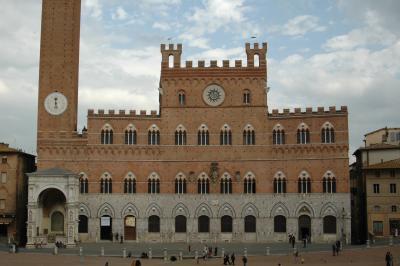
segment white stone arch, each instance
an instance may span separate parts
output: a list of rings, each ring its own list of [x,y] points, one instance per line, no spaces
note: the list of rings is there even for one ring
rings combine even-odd
[[[309,173],[305,170],[303,170],[299,173],[298,178],[301,179],[309,179],[307,178],[311,179],[311,177]]]
[[[298,202],[294,215],[295,217],[299,217],[302,215],[307,215],[311,217],[315,217],[315,213],[314,208],[307,202],[303,201],[299,203]]]
[[[198,129],[198,131],[204,131],[202,130],[207,131],[209,130],[206,124],[204,124],[204,123],[200,125]]]
[[[243,218],[249,215],[256,216],[254,217],[259,217],[259,211],[257,207],[252,203],[248,203],[242,208],[241,217]]]
[[[112,181],[112,175],[107,171],[105,172],[100,176],[100,180],[101,180],[104,179],[102,180],[111,179]]]
[[[202,172],[198,175],[197,179],[200,180],[205,180],[209,179],[209,176],[206,174],[208,173]]]
[[[155,203],[151,203],[146,210],[146,217],[149,217],[153,215],[156,215],[161,218],[163,217],[162,213],[163,215],[162,209],[159,205]]]
[[[107,123],[103,125],[101,129],[102,130],[106,130],[110,131],[110,130],[114,131],[112,126],[108,123]]]
[[[148,177],[149,180],[160,180],[160,177],[158,173],[154,171],[150,173]]]
[[[182,171],[178,172],[176,176],[175,175],[175,180],[186,180],[186,175],[182,172],[180,172]]]
[[[225,172],[221,175],[220,179],[223,180],[232,180],[232,176],[228,173],[230,172]]]
[[[220,218],[226,215],[231,216],[233,218],[237,217],[236,216],[234,209],[229,203],[225,203],[219,208],[218,213],[218,217]]]
[[[82,171],[82,173],[81,171],[78,175],[80,180],[81,179],[87,180],[88,178],[88,177],[86,173]]]
[[[43,186],[38,189],[36,194],[35,197],[34,196],[36,202],[39,203],[40,195],[43,192],[48,189],[55,189],[60,191],[64,196],[66,200],[66,203],[69,202],[69,197],[66,195],[68,194],[65,187],[62,187],[58,185],[54,184],[48,184]]]
[[[245,131],[255,131],[254,127],[250,124],[249,124],[245,125],[246,126],[242,129]]]
[[[134,173],[130,171],[125,175],[124,180],[136,180],[136,177]]]
[[[255,175],[252,171],[248,171],[243,177],[243,179],[247,179],[246,178],[249,180],[253,179],[254,181],[255,179]]]
[[[204,203],[202,203],[196,208],[195,213],[195,217],[197,218],[203,215],[208,216],[210,218],[214,217],[213,216],[213,213],[211,208],[208,204]]]
[[[331,178],[336,178],[335,174],[330,170],[328,170],[324,173],[323,178],[327,178],[328,180],[328,178],[333,179]]]
[[[287,219],[290,215],[290,212],[286,205],[282,202],[277,202],[272,208],[270,213],[270,217],[274,217],[280,215],[285,216]]]
[[[130,131],[128,130],[137,131],[136,127],[131,123],[129,124],[128,124],[124,131]]]
[[[182,215],[186,217],[186,218],[190,218],[190,212],[186,205],[185,204],[180,202],[173,208],[172,213],[172,217],[174,218],[179,215]]]
[[[274,125],[273,130],[277,131],[280,130],[285,130],[285,128],[279,123],[278,123]]]
[[[303,122],[299,124],[297,128],[299,130],[305,129],[303,130],[309,129],[309,126],[304,122]]]
[[[334,127],[332,123],[328,121],[326,121],[326,123],[325,121],[321,127],[321,131],[323,129],[334,129]]]
[[[97,217],[99,218],[105,215],[107,215],[113,218],[115,218],[115,211],[111,204],[107,203],[103,203],[99,208],[97,213]]]
[[[231,127],[226,123],[221,127],[221,131],[231,131]]]
[[[284,172],[280,170],[278,171],[274,174],[274,179],[278,180],[281,179],[286,179],[286,176]]]
[[[148,131],[160,131],[159,127],[155,124],[152,124],[148,129]]]
[[[123,208],[121,212],[121,218],[125,218],[127,216],[131,215],[137,218],[139,217],[139,211],[137,207],[133,203],[129,202]]]
[[[185,127],[181,124],[179,124],[176,128],[176,130],[174,131],[179,132],[179,131],[186,132],[187,131]]]
[[[338,211],[335,205],[331,203],[327,203],[323,205],[320,212],[320,217],[331,216],[333,216],[337,218],[339,217]]]
[[[82,203],[80,203],[79,207],[79,211],[78,215],[84,215],[88,217],[89,218],[91,218],[91,213],[90,209],[86,204]]]

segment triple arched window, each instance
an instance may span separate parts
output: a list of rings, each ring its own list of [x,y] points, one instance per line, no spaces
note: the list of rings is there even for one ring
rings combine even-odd
[[[278,124],[274,126],[272,136],[274,145],[278,145],[285,144],[285,132],[283,127],[279,124]]]
[[[286,178],[284,174],[280,171],[279,172],[275,174],[274,179],[274,193],[286,193]]]
[[[153,125],[149,128],[148,133],[148,144],[151,145],[160,145],[160,132],[159,128],[155,125]]]
[[[300,144],[306,144],[310,143],[310,132],[308,127],[305,123],[301,123],[298,128],[297,131],[297,143]]]
[[[136,180],[135,176],[132,173],[128,173],[124,179],[124,193],[130,193],[128,194],[136,193]]]
[[[205,173],[201,173],[198,178],[198,194],[209,194],[210,192],[210,182],[209,178]]]
[[[85,194],[88,193],[89,188],[88,187],[88,179],[86,174],[85,173],[81,173],[80,176],[79,180],[80,186],[80,192],[81,194]]]
[[[157,173],[153,172],[154,173],[151,173],[148,179],[148,193],[151,194],[159,194],[160,192],[160,179]]]
[[[110,174],[109,173],[105,173],[101,176],[100,183],[100,193],[109,194],[113,193],[112,192],[112,179]]]
[[[336,179],[332,172],[331,171],[327,171],[324,176],[323,179],[322,186],[323,184],[323,193],[336,193]]]
[[[176,130],[175,133],[175,145],[186,145],[186,137],[187,139],[186,129],[181,125],[179,125]]]
[[[321,142],[324,143],[334,143],[335,141],[335,134],[334,129],[331,123],[327,122],[323,125],[323,126],[321,130]]]
[[[309,175],[306,171],[302,171],[299,176],[298,181],[298,193],[302,193],[304,194],[311,193],[311,179]]]
[[[198,132],[198,145],[209,145],[209,134],[208,127],[205,125],[203,124],[199,127]]]
[[[232,145],[232,132],[230,127],[228,127],[230,126],[226,124],[221,128],[220,135],[220,145]]]
[[[224,173],[221,178],[220,183],[220,193],[223,194],[231,194],[232,192],[232,180],[231,176],[227,173]]]
[[[255,131],[253,127],[249,124],[244,128],[243,133],[243,145],[255,145]]]
[[[137,144],[137,133],[136,129],[133,125],[129,125],[125,130],[124,139],[125,144],[132,145]]]
[[[186,194],[186,178],[184,174],[179,172],[175,178],[175,193],[178,194]]]
[[[247,194],[255,194],[256,192],[256,182],[254,174],[250,172],[249,172],[245,175],[244,180],[244,193]]]
[[[101,131],[101,144],[113,144],[113,131],[112,127],[108,124],[104,125]]]

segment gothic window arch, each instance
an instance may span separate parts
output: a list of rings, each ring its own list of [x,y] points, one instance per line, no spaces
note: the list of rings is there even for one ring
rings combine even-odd
[[[309,128],[305,123],[301,123],[298,127],[297,132],[297,144],[309,144],[310,142],[310,133]]]
[[[131,194],[136,193],[136,178],[133,173],[130,172],[125,176],[124,181],[124,193],[126,193]]]
[[[80,173],[79,181],[80,187],[80,193],[83,194],[87,194],[89,189],[88,186],[88,178],[86,174],[84,173]]]
[[[79,218],[78,229],[78,233],[88,233],[88,217],[85,215],[79,215],[78,218]]]
[[[336,222],[336,217],[332,216],[333,215],[328,215],[323,218],[323,233],[326,234],[336,234],[337,227]]]
[[[186,194],[186,188],[187,184],[186,177],[183,173],[178,173],[175,178],[175,193],[178,194]]]
[[[205,215],[202,215],[198,217],[198,232],[201,233],[209,233],[210,231],[210,219],[209,217]]]
[[[198,177],[198,194],[209,194],[210,192],[210,182],[209,178],[205,173],[201,173]]]
[[[247,125],[246,125],[243,131],[243,145],[255,145],[255,131],[253,126],[249,124]]]
[[[278,215],[274,217],[274,232],[279,233],[285,233],[287,229],[286,228],[286,217],[282,215]]]
[[[244,190],[244,194],[255,194],[256,192],[256,183],[255,176],[252,172],[248,172],[244,177],[244,184],[243,182]]]
[[[187,231],[187,219],[186,217],[182,215],[179,215],[175,217],[175,232],[178,233],[186,233]]]
[[[285,174],[282,172],[280,171],[276,173],[274,177],[274,193],[286,193],[287,182]]]
[[[333,125],[329,122],[325,122],[321,130],[321,142],[324,143],[335,143],[335,133]]]
[[[255,233],[256,231],[256,217],[252,215],[247,215],[246,217],[245,215],[244,222],[245,228],[244,228],[245,233]]]
[[[283,126],[279,124],[278,124],[273,127],[272,137],[273,141],[272,141],[274,145],[280,145],[285,144],[285,131]]]
[[[161,232],[160,231],[160,217],[156,215],[150,215],[148,219],[148,232],[155,233]]]
[[[132,145],[137,144],[137,131],[134,125],[131,124],[127,126],[124,133],[124,143],[128,145]]]
[[[232,194],[232,179],[229,173],[225,173],[221,176],[220,183],[220,193],[223,194]]]
[[[186,100],[185,91],[181,90],[178,93],[178,101],[180,106],[185,106],[186,102]]]
[[[106,172],[105,174],[104,172],[100,179],[100,193],[107,194],[111,194],[112,192],[112,178],[110,174]]]
[[[175,145],[186,145],[187,134],[186,131],[185,127],[183,125],[179,125],[176,129],[175,134]]]
[[[159,194],[160,192],[160,178],[158,174],[154,172],[150,174],[148,178],[148,193],[151,194]]]
[[[243,103],[246,104],[250,104],[251,100],[251,95],[250,90],[246,89],[243,92]]]
[[[209,145],[209,132],[208,127],[204,124],[203,124],[199,127],[198,132],[198,145],[203,145],[201,146],[208,145]]]
[[[328,171],[324,174],[323,179],[323,193],[336,193],[336,179],[334,175],[331,171]]]
[[[106,124],[102,127],[101,134],[101,144],[113,144],[113,130],[111,126],[112,125]]]
[[[230,126],[226,124],[222,126],[220,133],[220,145],[232,145],[232,132],[230,127],[228,127]]]
[[[148,130],[148,144],[151,145],[160,145],[160,132],[159,128],[155,125],[152,125]]]
[[[232,233],[233,225],[232,227],[233,221],[232,217],[228,215],[225,215],[221,217],[221,232],[224,233]]]
[[[298,193],[302,193],[304,194],[311,193],[311,179],[309,175],[306,171],[302,171],[299,176],[298,179]]]

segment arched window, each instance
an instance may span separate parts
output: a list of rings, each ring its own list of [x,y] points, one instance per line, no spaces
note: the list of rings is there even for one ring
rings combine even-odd
[[[221,128],[220,135],[220,145],[232,145],[232,132],[230,127],[226,124]]]
[[[274,193],[286,193],[286,178],[284,174],[280,171],[276,173],[274,177]]]
[[[232,192],[232,180],[231,176],[227,173],[224,173],[221,178],[220,181],[220,193],[223,194],[231,194]]]
[[[186,217],[182,215],[179,215],[175,217],[175,232],[178,233],[185,233],[187,232],[187,228],[186,223],[187,225],[187,219]]]
[[[160,145],[160,132],[159,128],[155,125],[153,125],[149,128],[148,133],[148,144],[151,145]]]
[[[64,216],[61,212],[57,211],[56,211],[52,213],[51,218],[51,231],[56,232],[63,232],[64,230]]]
[[[178,101],[180,106],[184,106],[186,102],[185,96],[185,92],[181,90],[181,91],[178,92]]]
[[[79,233],[88,233],[88,217],[84,215],[79,215],[78,234]]]
[[[323,179],[323,193],[336,193],[336,179],[332,172],[331,171],[327,171],[324,176]]]
[[[81,173],[80,176],[79,180],[80,186],[80,192],[81,194],[85,194],[88,193],[88,179],[86,174],[85,173]]]
[[[169,68],[173,68],[174,66],[174,57],[172,54],[168,56],[168,66]]]
[[[336,217],[332,216],[325,216],[323,219],[323,230],[324,234],[336,234],[337,230],[336,225]]]
[[[149,177],[148,180],[148,193],[151,194],[156,194],[160,193],[160,179],[158,175],[158,174],[153,172]]]
[[[186,145],[186,129],[181,125],[179,125],[176,130],[175,133],[175,145]]]
[[[302,193],[304,194],[311,193],[311,179],[307,172],[303,170],[299,176],[298,183],[298,193]]]
[[[137,133],[136,129],[133,125],[129,125],[125,130],[125,144],[130,145],[138,144],[137,143]]]
[[[335,141],[335,136],[334,129],[331,123],[327,122],[323,125],[323,126],[321,130],[321,142],[324,143],[334,143]]]
[[[101,131],[101,144],[113,144],[113,131],[112,127],[108,124],[104,125]]]
[[[204,124],[200,126],[198,130],[198,145],[209,145],[209,134],[208,127]]]
[[[250,172],[246,174],[244,178],[244,193],[247,194],[252,194],[256,193],[256,182],[255,177],[253,173]]]
[[[244,228],[246,233],[255,233],[256,231],[256,217],[251,215],[247,215],[249,216],[245,216],[244,222],[245,226],[245,228]]]
[[[273,142],[274,145],[280,145],[285,144],[285,132],[283,127],[279,124],[278,124],[274,126],[272,134]]]
[[[151,215],[148,219],[148,232],[152,232],[155,233],[160,232],[160,220],[159,216],[155,215]]]
[[[251,125],[247,125],[244,129],[243,134],[243,145],[255,145],[255,133],[254,129]]]
[[[310,143],[310,134],[308,126],[304,123],[300,124],[297,130],[297,143],[300,144],[306,144]]]
[[[210,218],[207,216],[203,215],[198,217],[198,232],[201,233],[209,233],[210,229]]]
[[[243,103],[246,104],[250,104],[251,100],[250,95],[251,97],[250,90],[246,89],[245,91],[244,89],[243,96]]]
[[[180,173],[178,173],[178,174],[175,178],[175,193],[178,194],[186,194],[186,178],[184,174]]]
[[[106,173],[105,173],[101,176],[100,183],[100,193],[109,194],[113,193],[112,192],[112,179],[110,174]]]
[[[260,63],[260,56],[257,54],[255,54],[254,57],[254,67],[259,67]]]
[[[279,233],[285,233],[286,231],[286,217],[281,215],[279,215],[274,217],[274,232]]]
[[[131,173],[128,173],[125,178],[124,181],[124,193],[126,193],[131,194],[136,193],[136,180],[135,176]]]
[[[204,173],[203,173],[199,175],[198,180],[198,194],[209,194],[210,192],[210,182],[208,176]]]
[[[232,231],[232,217],[227,215],[225,215],[221,217],[221,232],[224,233],[231,233]]]

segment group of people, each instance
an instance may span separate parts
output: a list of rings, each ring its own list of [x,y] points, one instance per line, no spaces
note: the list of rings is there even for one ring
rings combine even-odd
[[[115,234],[115,241],[118,242],[118,241],[122,244],[124,240],[124,238],[122,234],[116,233]]]
[[[66,248],[66,246],[63,242],[59,241],[57,241],[56,243],[55,241],[55,246],[58,248]]]
[[[289,234],[289,242],[291,245],[293,249],[295,247],[296,239],[294,235],[293,234]]]
[[[223,260],[223,264],[226,265],[235,265],[235,255],[233,252],[231,255],[227,254],[224,255]]]
[[[386,266],[391,266],[395,265],[393,263],[393,256],[389,250],[386,254],[385,258],[386,264]]]
[[[341,249],[341,244],[340,240],[339,240],[334,243],[336,244],[332,244],[332,254],[333,256],[337,256],[339,255],[340,247]]]
[[[207,260],[206,259],[211,257],[212,255],[213,257],[213,248],[206,245],[205,247],[204,245],[203,252],[203,260]],[[214,256],[217,256],[218,250],[218,249],[216,246],[214,249]],[[189,252],[190,250],[190,245],[189,247]]]

